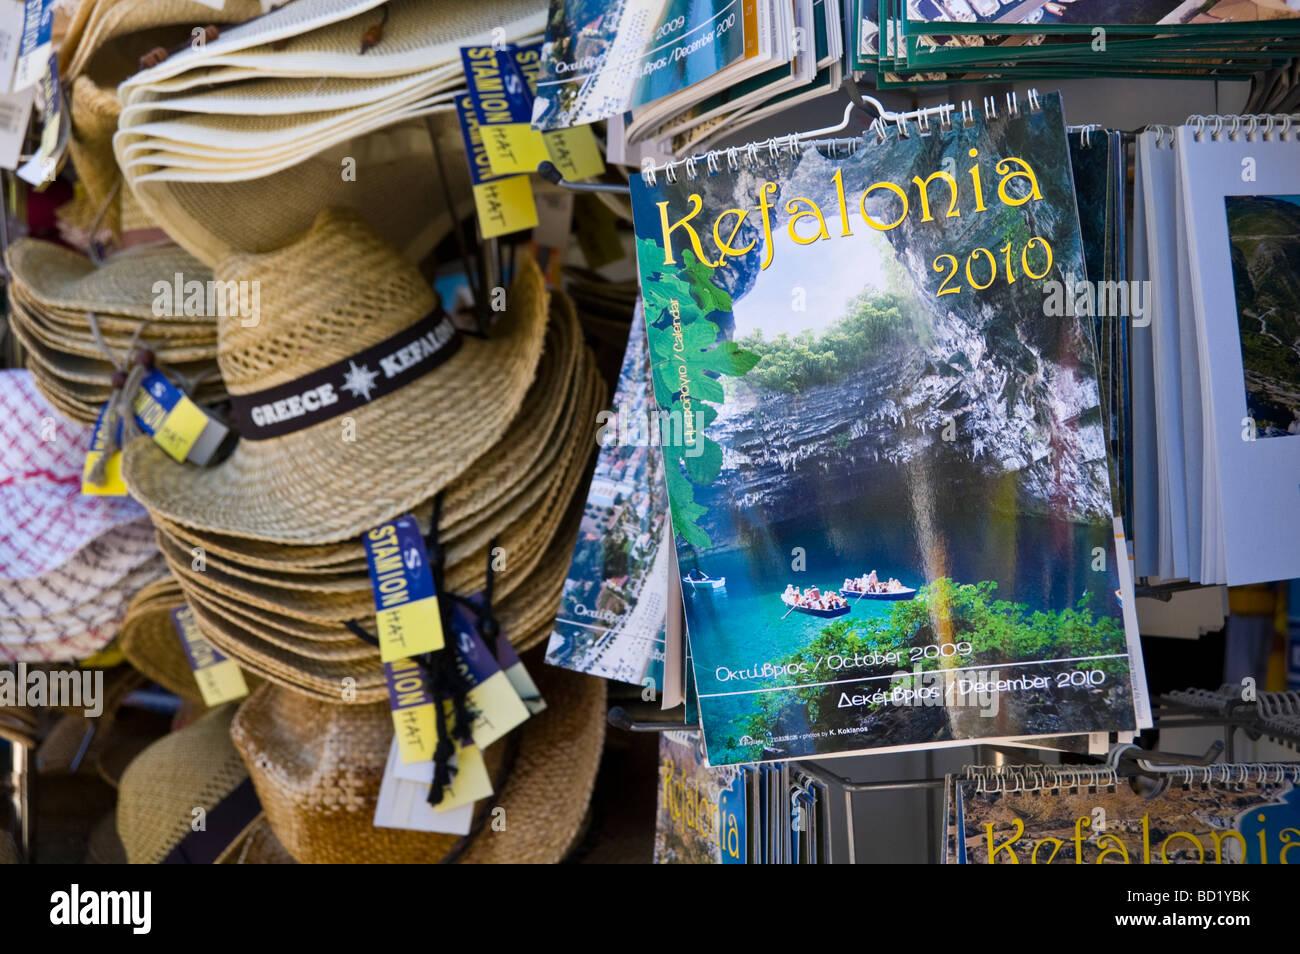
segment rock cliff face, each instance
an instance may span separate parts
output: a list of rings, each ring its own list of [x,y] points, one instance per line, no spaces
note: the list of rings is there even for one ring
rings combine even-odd
[[[728,397],[709,433],[724,447],[722,480],[739,508],[761,507],[795,516],[801,510],[799,484],[791,476],[817,477],[818,492],[833,496],[837,486],[847,500],[883,465],[903,465],[925,455],[935,460],[950,491],[980,493],[987,481],[1016,471],[1021,509],[1080,519],[1108,516],[1103,435],[1096,382],[1080,376],[1076,369],[1053,364],[1028,345],[1017,358],[1033,367],[1029,375],[1014,374],[1003,355],[991,354],[981,336],[951,313],[936,323],[933,345],[893,354],[874,368],[845,382],[810,389],[802,394],[760,393],[742,383],[728,386]]]

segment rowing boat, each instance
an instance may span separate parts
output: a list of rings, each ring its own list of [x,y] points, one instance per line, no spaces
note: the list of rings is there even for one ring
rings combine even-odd
[[[883,601],[893,601],[910,600],[918,593],[915,588],[904,588],[896,591],[878,592],[873,593],[843,588],[839,590],[841,597],[847,600],[865,599]]]
[[[782,602],[792,611],[821,618],[836,618],[850,613],[851,607],[847,605],[832,609],[824,609],[805,606],[795,603],[782,596]]]

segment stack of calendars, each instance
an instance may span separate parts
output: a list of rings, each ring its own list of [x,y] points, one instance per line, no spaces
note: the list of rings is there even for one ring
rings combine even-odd
[[[549,131],[610,118],[610,143],[653,141],[672,154],[688,152],[724,131],[727,135],[774,113],[837,89],[843,77],[843,24],[836,0],[624,0],[614,4],[592,0],[551,0],[533,125]]]
[[[1134,446],[1134,532],[1137,575],[1236,585],[1300,577],[1300,290],[1300,143],[1288,117],[1276,116],[1193,117],[1185,126],[1152,128],[1138,136],[1134,207],[1133,287],[1149,292],[1142,320],[1133,320],[1132,379]]]
[[[844,0],[852,72],[874,79],[879,87],[966,82],[1104,76],[1187,78],[1210,74],[1223,79],[1248,79],[1252,73],[1279,65],[1295,55],[1300,38],[1300,8],[1285,0],[992,0]]]

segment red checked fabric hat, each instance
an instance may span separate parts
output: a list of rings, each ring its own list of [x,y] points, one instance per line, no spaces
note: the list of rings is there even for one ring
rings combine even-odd
[[[91,429],[65,420],[35,387],[28,371],[0,371],[0,514],[6,515],[0,530],[0,580],[33,579],[63,566],[88,544],[112,529],[147,516],[142,506],[127,497],[82,496],[81,483],[85,456],[90,443]]]

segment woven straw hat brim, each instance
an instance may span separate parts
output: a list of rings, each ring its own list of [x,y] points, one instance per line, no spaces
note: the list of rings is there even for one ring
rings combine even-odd
[[[216,864],[244,864],[253,865],[276,864],[297,864],[296,860],[288,852],[276,837],[264,813],[259,815],[217,859]]]
[[[164,117],[174,119],[185,114],[207,115],[252,116],[280,113],[294,115],[311,112],[324,113],[362,108],[387,103],[393,97],[411,91],[430,91],[443,81],[441,70],[426,74],[402,75],[383,79],[331,77],[271,77],[263,75],[233,84],[208,85],[185,94],[162,95],[156,86],[136,97],[131,105],[123,109],[134,135],[139,135],[148,124]],[[454,75],[456,66],[447,71]]]
[[[588,675],[558,676],[563,670],[541,665],[535,677],[548,708],[524,725],[518,755],[496,803],[506,809],[507,825],[500,832],[487,825],[473,840],[460,861],[465,864],[555,864],[561,862],[576,845],[587,814],[603,751],[607,711],[606,682]]]
[[[341,556],[345,546],[349,560],[319,565],[296,565],[300,551],[318,548],[282,546],[255,541],[233,540],[200,533],[155,515],[156,526],[179,548],[202,548],[205,560],[228,575],[270,586],[324,592],[350,592],[369,587],[367,569],[361,544],[337,544]],[[485,512],[476,514],[461,524],[464,534],[442,534],[451,566],[476,555],[494,537],[530,513],[563,476],[555,458],[572,449],[574,424],[583,421],[591,403],[579,405],[564,408],[570,434],[547,435],[549,446],[545,460],[527,462],[531,471],[536,466],[537,477],[521,489],[504,479],[499,485],[500,493]],[[492,466],[481,475],[476,469],[461,479],[443,497],[450,498],[457,486],[488,489],[483,479],[495,476]],[[426,528],[431,518],[427,507],[417,507],[417,519]],[[461,496],[466,501],[481,502],[486,494],[477,497]]]
[[[124,452],[122,474],[134,497],[175,522],[232,535],[285,543],[327,543],[347,539],[411,509],[465,472],[507,429],[530,385],[541,351],[547,312],[545,284],[535,263],[525,257],[512,281],[508,298],[510,306],[499,334],[488,341],[468,339],[451,359],[427,375],[352,412],[356,441],[342,441],[341,420],[329,420],[273,440],[241,441],[228,459],[215,467],[198,469],[173,461],[150,439],[135,440]],[[348,494],[349,507],[338,507],[340,489]]]
[[[314,643],[356,643],[356,636],[342,622],[326,623],[314,623],[279,614],[230,597],[211,588],[202,586],[193,578],[188,578],[187,583],[189,590],[211,606],[238,614],[240,619],[247,621],[251,629],[259,633],[266,632]],[[368,631],[373,627],[370,619],[361,619],[361,623]]]
[[[116,729],[119,709],[128,695],[145,684],[145,678],[129,666],[118,666],[104,672],[104,683],[101,701],[102,712],[96,717],[87,717],[81,708],[50,709],[62,713],[41,741],[36,753],[37,771],[43,775],[69,773],[82,760],[88,765],[95,765],[105,753],[113,750],[115,738],[127,739],[128,734]]]
[[[448,87],[464,78],[448,72],[444,78],[430,77],[414,83],[404,80],[383,98],[356,108],[330,108],[311,93],[319,79],[268,79],[239,84],[237,91],[251,109],[247,116],[221,112],[173,113],[170,99],[134,106],[131,119],[144,120],[129,126],[114,142],[117,159],[125,173],[132,178],[158,170],[173,169],[239,170],[241,179],[258,169],[270,172],[292,165],[344,139],[447,108],[458,94]],[[374,86],[358,84],[361,91]],[[261,102],[265,108],[251,112]]]
[[[170,284],[177,272],[187,281],[209,282],[213,279],[212,270],[181,249],[173,246],[125,251],[111,257],[98,268],[83,255],[45,240],[23,238],[10,245],[6,259],[13,284],[22,289],[24,297],[46,306],[81,313],[85,311],[154,320],[155,283],[162,279]],[[167,317],[165,321],[178,323],[211,324],[211,317],[187,317],[183,314]]]
[[[145,325],[139,342],[157,352],[168,347],[184,346],[192,348],[207,347],[210,355],[215,355],[216,337],[215,325],[185,325],[161,320]],[[30,302],[20,301],[24,310],[35,314],[51,334],[66,335],[76,340],[93,339],[93,333],[86,313],[33,307]],[[96,321],[103,337],[115,354],[125,356],[133,338],[143,324],[142,320],[97,314]]]
[[[433,7],[416,0],[391,0],[381,42],[358,58],[356,50],[363,32],[380,20],[372,11],[381,0],[299,0],[254,21],[227,30],[202,48],[186,50],[130,78],[122,87],[125,102],[136,89],[147,89],[152,83],[193,69],[218,64],[267,61],[289,69],[326,76],[352,75],[391,76],[412,73],[457,60],[460,46],[492,42],[494,35],[510,41],[545,30],[545,9],[530,0],[444,0]]]
[[[286,245],[309,228],[320,207],[351,208],[415,262],[423,259],[457,222],[474,212],[467,164],[447,160],[439,173],[431,132],[440,155],[454,158],[463,148],[454,111],[442,104],[430,107],[419,119],[399,121],[391,116],[371,132],[341,140],[307,157],[247,171],[233,169],[222,172],[162,169],[152,173],[134,165],[129,171],[131,188],[147,213],[165,227],[170,236],[200,259],[214,264],[236,252],[266,252]],[[366,174],[345,182],[339,171],[354,162]]]
[[[0,580],[0,619],[38,617],[68,611],[96,597],[120,583],[131,572],[158,553],[152,527],[147,519],[130,522],[91,541],[60,567],[38,577],[24,580]],[[0,626],[0,640],[4,636]]]
[[[25,310],[14,303],[10,316],[10,326],[41,371],[33,370],[33,377],[41,372],[72,384],[89,385],[100,390],[78,389],[74,394],[84,399],[95,399],[102,389],[103,395],[101,401],[106,400],[111,387],[111,379],[117,368],[101,355],[75,354],[65,350],[62,342],[54,346],[48,344],[34,331],[38,326]],[[192,379],[213,367],[212,357],[203,360],[172,363],[168,369]],[[225,395],[220,380],[201,384],[197,394],[201,402],[206,400],[205,394]]]
[[[116,629],[124,616],[127,601],[139,588],[158,579],[167,572],[165,563],[159,556],[153,556],[112,585],[101,591],[85,594],[85,600],[63,611],[24,617],[0,617],[0,650],[19,651],[26,648],[39,652],[35,647],[40,644],[53,642],[74,633],[111,626]]]
[[[237,705],[230,703],[213,710],[194,723],[155,742],[130,763],[120,781],[116,826],[130,863],[160,863],[190,830],[194,807],[213,808],[247,777],[247,772],[230,739],[230,727]]]
[[[116,810],[107,813],[93,829],[87,842],[84,863],[90,865],[113,864],[127,864],[126,854],[116,830]]]
[[[269,681],[321,700],[337,704],[345,701],[345,689],[350,689],[357,703],[370,703],[387,699],[387,691],[382,668],[377,652],[371,658],[340,662],[310,658],[265,641],[209,609],[196,590],[186,587],[187,600],[205,637],[227,655],[238,660],[241,666]]]
[[[327,585],[310,589],[295,580],[293,586],[270,582],[264,570],[256,580],[247,568],[239,576],[207,554],[203,571],[194,570],[191,550],[160,531],[158,545],[182,583],[192,581],[202,589],[216,591],[238,602],[313,623],[328,624],[367,617],[374,611],[368,572],[358,572],[348,580],[333,576]],[[547,542],[551,539],[568,503],[581,482],[590,455],[577,452],[587,435],[585,421],[593,418],[576,417],[566,456],[557,461],[545,502],[495,536],[507,555],[507,569],[501,575],[498,591],[504,593],[535,566]],[[449,547],[446,586],[454,592],[473,592],[485,583],[485,541],[480,548],[466,552],[463,557]],[[604,404],[598,391],[588,407]]]
[[[34,312],[20,306],[14,301],[13,313],[17,314],[24,327],[34,338],[53,352],[107,362],[107,357],[89,329],[89,323],[83,323],[84,332],[71,332],[57,328]],[[145,333],[136,347],[151,347],[161,339],[154,351],[156,360],[163,367],[202,362],[215,368],[217,350],[215,336],[209,341],[197,346],[167,344],[167,337]],[[105,337],[105,343],[113,354],[124,359],[134,352],[128,351],[131,339]]]
[[[89,401],[83,401],[69,395],[60,388],[51,386],[47,370],[29,356],[23,366],[34,373],[37,389],[43,397],[64,419],[86,425],[93,425],[104,402],[97,405]]]
[[[190,587],[188,593],[211,617],[251,635],[262,644],[279,648],[303,658],[330,664],[344,665],[377,658],[377,650],[353,636],[347,640],[338,639],[325,641],[294,636],[278,629],[264,626],[254,617],[243,613],[237,608],[212,600],[200,588]]]
[[[211,591],[198,586],[197,575],[182,582],[204,636],[246,668],[275,683],[330,703],[342,703],[345,680],[350,679],[357,703],[383,700],[387,692],[376,652],[368,646],[369,656],[346,662],[331,661],[287,647],[287,630],[265,623],[243,607],[213,598]],[[570,558],[581,522],[582,501],[575,498],[561,527],[535,562],[543,568],[539,572],[531,569],[511,576],[515,587],[500,586],[496,616],[512,642],[531,648],[548,637],[559,604]]]
[[[283,847],[301,863],[428,863],[443,860],[465,848],[465,841],[455,836],[377,828],[372,821],[393,727],[385,705],[328,706],[268,685],[246,699],[232,726],[232,739],[247,764],[270,823]],[[494,803],[505,810],[508,824],[504,833],[485,827],[473,838],[463,856],[465,862],[559,862],[573,844],[585,815],[603,747],[606,699],[604,681],[542,666],[535,676],[549,707],[519,728],[518,753]],[[500,763],[499,749],[511,743],[506,739],[487,750],[488,761]]]
[[[181,645],[170,614],[171,610],[184,606],[184,599],[173,577],[159,583],[167,595],[160,599],[156,589],[149,593],[142,591],[129,607],[121,628],[119,646],[128,662],[151,680],[174,694],[197,704],[202,704],[202,697]]]

